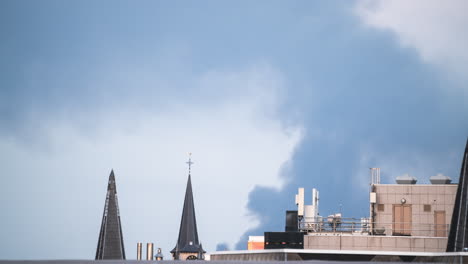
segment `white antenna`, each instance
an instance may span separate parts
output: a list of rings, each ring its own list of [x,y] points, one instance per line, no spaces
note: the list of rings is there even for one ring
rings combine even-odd
[[[371,178],[371,185],[378,184],[380,184],[380,168],[370,168]]]
[[[296,194],[295,198],[295,202],[298,207],[298,216],[301,217],[304,215],[304,188],[299,188],[298,190],[298,194]]]
[[[313,210],[314,217],[317,217],[319,213],[319,193],[317,189],[313,188],[312,191],[312,205],[314,209]]]

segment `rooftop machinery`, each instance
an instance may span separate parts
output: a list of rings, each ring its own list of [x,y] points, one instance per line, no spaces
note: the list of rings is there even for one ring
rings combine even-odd
[[[312,205],[304,205],[304,188],[298,188],[298,194],[296,194],[295,202],[298,207],[298,226],[300,231],[312,231],[312,232],[320,230],[320,226],[322,222],[322,218],[319,214],[319,193],[317,189],[313,188],[312,191]]]
[[[295,196],[295,202],[297,206],[297,225],[298,231],[310,234],[319,233],[323,234],[328,233],[344,232],[364,234],[368,234],[369,230],[369,218],[362,218],[358,219],[352,218],[343,218],[341,212],[329,215],[326,217],[319,216],[319,191],[313,187],[312,192],[312,205],[305,205],[304,200],[304,188],[299,188],[298,192]]]

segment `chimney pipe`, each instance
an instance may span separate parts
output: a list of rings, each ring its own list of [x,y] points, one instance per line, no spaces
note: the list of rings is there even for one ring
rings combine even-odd
[[[153,243],[147,243],[147,260],[153,260]]]
[[[139,242],[137,244],[137,260],[142,260],[142,244],[143,243]]]

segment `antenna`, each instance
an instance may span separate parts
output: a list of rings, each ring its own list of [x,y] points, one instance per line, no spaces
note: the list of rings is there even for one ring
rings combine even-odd
[[[295,201],[295,202],[298,207],[298,215],[299,217],[303,217],[304,213],[304,188],[298,188],[298,194],[296,194]]]
[[[371,179],[371,185],[378,184],[380,184],[380,168],[368,168],[370,169]]]

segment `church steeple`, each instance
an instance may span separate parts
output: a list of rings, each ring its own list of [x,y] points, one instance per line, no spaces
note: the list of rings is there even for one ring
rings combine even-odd
[[[95,260],[116,259],[121,259],[125,260],[125,254],[119,210],[118,203],[115,179],[114,173],[112,169],[109,178],[107,192],[101,226],[96,253]]]
[[[448,239],[447,247],[446,252],[458,252],[465,251],[466,248],[468,248],[468,212],[467,208],[468,204],[468,139],[467,141],[465,151],[463,158],[460,175],[452,217],[452,221],[450,227],[450,231]]]
[[[174,259],[178,260],[193,259],[203,259],[205,251],[203,250],[202,246],[199,241],[196,222],[195,212],[191,179],[191,166],[193,163],[190,156],[188,163],[189,167],[189,172],[185,196],[183,209],[181,221],[177,243],[175,247],[171,252]]]

